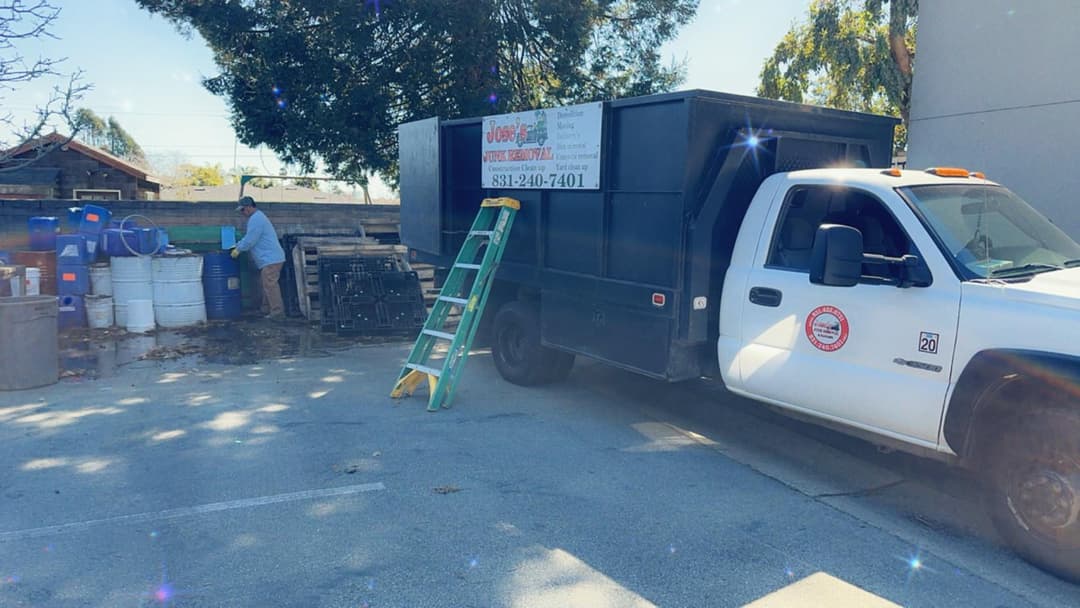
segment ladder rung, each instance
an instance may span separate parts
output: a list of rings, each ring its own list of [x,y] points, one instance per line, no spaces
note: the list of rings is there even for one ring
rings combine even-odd
[[[454,334],[430,329],[425,329],[421,331],[423,334],[447,340],[453,340],[455,336]]]
[[[437,377],[441,377],[441,370],[436,369],[418,364],[410,363],[406,363],[405,368],[412,369],[427,374]]]
[[[467,305],[468,299],[441,295],[437,297],[437,300],[451,303],[463,306]]]
[[[453,267],[458,268],[478,270],[481,268],[481,264],[461,263],[455,263]]]
[[[469,232],[469,236],[480,236],[490,238],[494,235],[494,231],[488,230],[474,230]]]

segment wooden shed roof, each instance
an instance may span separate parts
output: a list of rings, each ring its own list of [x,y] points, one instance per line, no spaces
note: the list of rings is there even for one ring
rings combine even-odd
[[[8,151],[5,155],[11,157],[16,157],[44,146],[51,145],[75,151],[141,180],[161,185],[163,181],[152,175],[145,169],[99,149],[55,132],[43,137],[28,141]]]

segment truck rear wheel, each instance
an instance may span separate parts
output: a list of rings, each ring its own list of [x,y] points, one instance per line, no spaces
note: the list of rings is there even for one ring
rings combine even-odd
[[[1080,413],[1063,409],[1053,409],[1030,413],[1016,424],[1000,427],[1000,435],[985,438],[989,507],[991,516],[998,530],[1014,549],[1029,561],[1071,580],[1080,581]]]
[[[539,315],[534,305],[519,301],[512,301],[502,306],[494,319],[492,350],[495,365],[501,376],[509,382],[524,386],[531,386],[562,379],[568,374],[573,363],[573,355],[541,346]]]

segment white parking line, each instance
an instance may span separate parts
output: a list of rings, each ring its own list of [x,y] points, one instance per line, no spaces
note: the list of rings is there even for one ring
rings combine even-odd
[[[385,490],[385,486],[380,482],[315,490],[311,490],[228,501],[152,512],[132,514],[29,529],[0,532],[0,542],[4,542],[84,530],[99,525],[119,523],[139,523],[180,518],[230,510],[255,507],[273,504],[348,495],[381,490]]]

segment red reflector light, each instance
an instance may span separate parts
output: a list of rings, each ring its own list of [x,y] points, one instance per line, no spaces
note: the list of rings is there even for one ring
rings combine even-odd
[[[663,307],[666,302],[666,296],[661,293],[653,293],[652,296],[652,305],[659,307]]]

